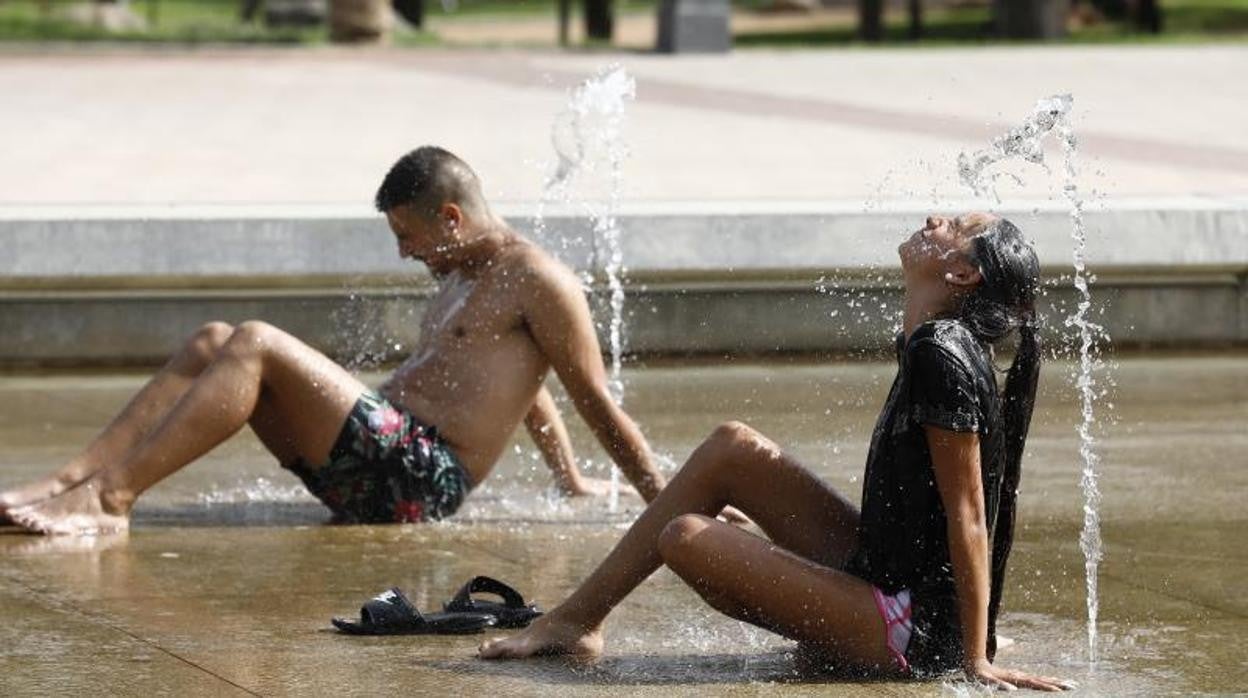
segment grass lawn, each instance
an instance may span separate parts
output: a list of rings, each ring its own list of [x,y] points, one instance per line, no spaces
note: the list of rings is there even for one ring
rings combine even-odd
[[[1188,42],[1214,40],[1248,40],[1248,0],[1163,0],[1164,30],[1159,35],[1150,34],[1118,22],[1105,22],[1090,26],[1073,27],[1065,43]],[[909,23],[906,15],[898,10],[886,15],[884,45],[959,45],[1003,42],[993,35],[991,9],[984,5],[931,10],[925,13],[922,39],[917,42],[909,38]],[[795,31],[755,32],[738,33],[734,40],[737,47],[834,47],[859,43],[854,22],[841,23],[829,23]]]
[[[104,41],[176,43],[247,43],[312,44],[326,41],[325,28],[272,30],[257,21],[243,22],[240,18],[241,0],[129,0],[133,13],[146,21],[147,28],[113,31],[68,19],[65,13],[72,0],[0,0],[0,41]],[[1165,28],[1161,35],[1146,34],[1120,23],[1108,22],[1073,29],[1067,42],[1180,42],[1248,39],[1248,0],[1162,0]],[[909,39],[905,13],[895,7],[886,17],[884,45],[961,45],[994,42],[988,0],[973,0],[953,6],[932,7],[925,15],[923,38],[917,42]],[[734,38],[737,47],[834,47],[858,44],[851,14],[813,15],[810,22],[773,30],[740,31]],[[461,18],[477,22],[500,21],[520,16],[556,18],[557,0],[425,0],[429,19]],[[420,46],[440,43],[434,34],[404,27],[395,32],[395,44],[402,46]],[[652,12],[658,0],[615,0],[616,11],[621,14]],[[769,5],[771,0],[733,0],[738,9],[753,10]],[[573,0],[574,15],[579,15],[579,0]]]
[[[0,41],[96,41],[198,43],[303,43],[323,40],[326,35],[324,28],[270,30],[258,22],[241,22],[239,0],[130,0],[132,13],[146,22],[146,28],[113,31],[70,19],[67,12],[71,3],[67,0],[0,0]]]

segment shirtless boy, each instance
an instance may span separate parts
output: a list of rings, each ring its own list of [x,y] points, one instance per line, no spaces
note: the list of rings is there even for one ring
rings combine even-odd
[[[647,502],[665,485],[638,427],[609,397],[605,371],[585,296],[576,275],[491,213],[472,168],[451,153],[436,147],[422,147],[402,157],[387,174],[376,196],[376,207],[386,215],[401,257],[423,262],[441,283],[423,322],[419,347],[377,390],[371,390],[330,359],[275,327],[258,321],[207,324],[154,376],[86,450],[46,479],[0,494],[0,513],[31,532],[79,535],[127,529],[132,506],[142,493],[249,425],[268,449],[344,522],[420,521],[447,517],[459,507],[468,491],[488,475],[516,427],[523,421],[567,492],[580,493],[587,489],[572,460],[564,427],[543,382],[550,368],[559,376],[574,406],[618,466]]]

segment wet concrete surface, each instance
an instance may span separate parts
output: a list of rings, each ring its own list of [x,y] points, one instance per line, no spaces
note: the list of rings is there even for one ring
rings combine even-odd
[[[483,572],[508,580],[549,608],[601,559],[639,509],[639,499],[625,495],[613,514],[602,500],[562,502],[548,495],[549,480],[523,436],[453,522],[434,525],[325,527],[326,512],[245,433],[151,491],[140,503],[130,535],[92,539],[47,539],[5,530],[0,536],[0,695],[85,693],[206,695],[295,694],[702,695],[939,693],[966,689],[953,681],[917,684],[797,677],[787,641],[715,614],[666,570],[653,577],[611,617],[606,658],[590,668],[552,660],[487,664],[472,657],[480,636],[368,639],[333,633],[328,618],[353,613],[361,601],[392,585],[403,587],[420,608],[435,608],[468,579]],[[1083,516],[1075,426],[1077,411],[1067,363],[1053,362],[1047,368],[1024,471],[1020,519],[1001,629],[1018,643],[1002,652],[1003,663],[1079,680],[1081,693],[1103,695],[1243,691],[1248,682],[1243,636],[1248,635],[1244,496],[1248,489],[1248,362],[1242,354],[1210,357],[1123,359],[1101,380],[1108,393],[1098,408],[1105,563],[1101,567],[1100,660],[1093,669],[1087,662],[1083,560],[1077,541]],[[626,404],[669,469],[721,420],[742,418],[772,437],[856,499],[868,433],[893,373],[888,363],[774,364],[731,366],[655,366],[628,371]],[[138,374],[47,374],[0,376],[0,487],[24,481],[58,465],[89,439],[143,381]],[[578,449],[592,473],[604,475],[603,455],[565,405]]]

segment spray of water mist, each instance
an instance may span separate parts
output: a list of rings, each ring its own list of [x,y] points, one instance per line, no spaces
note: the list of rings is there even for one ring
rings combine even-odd
[[[623,313],[625,298],[622,276],[625,272],[617,212],[622,189],[622,166],[628,154],[622,136],[626,105],[636,97],[636,81],[619,65],[609,65],[573,89],[565,109],[556,117],[551,136],[557,160],[552,172],[546,181],[534,224],[535,233],[541,238],[547,235],[545,212],[550,203],[575,203],[593,221],[590,268],[605,274],[609,296],[610,315],[608,331],[610,357],[609,390],[616,403],[623,403],[622,359],[625,341]],[[619,471],[612,467],[608,507],[612,513],[618,509]],[[578,186],[585,191],[573,191]]]
[[[1076,332],[1079,351],[1079,361],[1074,381],[1079,394],[1082,418],[1077,430],[1083,467],[1080,482],[1084,497],[1084,524],[1080,538],[1080,546],[1085,558],[1085,579],[1087,595],[1087,631],[1089,662],[1097,661],[1098,571],[1103,554],[1099,518],[1098,456],[1093,432],[1096,391],[1095,370],[1098,337],[1104,336],[1104,329],[1090,321],[1088,315],[1092,305],[1090,289],[1091,280],[1086,267],[1086,230],[1083,218],[1083,201],[1077,186],[1077,141],[1071,125],[1072,97],[1067,93],[1040,100],[1023,124],[993,141],[988,149],[958,156],[958,167],[961,180],[978,195],[991,197],[1000,203],[995,184],[1001,176],[1017,177],[1011,174],[990,171],[990,167],[1002,161],[1020,159],[1044,166],[1044,138],[1052,133],[1060,142],[1063,154],[1063,195],[1069,204],[1072,224],[1074,283],[1079,299],[1076,309],[1064,322]]]

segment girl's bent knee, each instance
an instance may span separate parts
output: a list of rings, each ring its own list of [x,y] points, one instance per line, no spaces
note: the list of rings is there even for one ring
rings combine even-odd
[[[758,439],[761,435],[753,428],[742,422],[733,420],[720,424],[707,439],[708,442],[727,446],[738,446],[750,443]]]
[[[783,453],[776,444],[753,428],[741,422],[732,421],[719,425],[703,444],[708,451],[707,463],[713,466],[717,472],[747,470],[776,463],[782,459]]]
[[[683,514],[671,520],[662,530],[657,541],[657,545],[660,556],[667,562],[679,559],[683,553],[690,548],[695,537],[710,525],[711,520],[707,517],[695,514]]]

